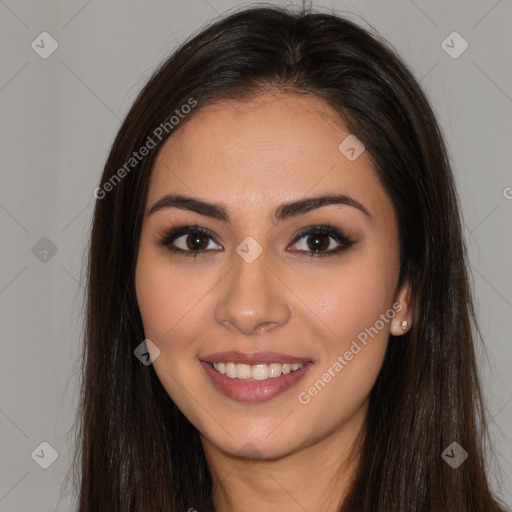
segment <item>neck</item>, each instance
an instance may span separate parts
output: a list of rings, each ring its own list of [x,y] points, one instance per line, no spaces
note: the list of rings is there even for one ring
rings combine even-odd
[[[363,421],[358,421],[340,431],[339,430],[306,447],[276,459],[246,459],[231,455],[219,449],[202,436],[201,438],[212,478],[213,486],[212,496],[215,512],[252,512],[256,510],[282,509],[288,512],[320,511],[325,512],[337,512],[353,478],[360,452],[357,437],[362,427]]]

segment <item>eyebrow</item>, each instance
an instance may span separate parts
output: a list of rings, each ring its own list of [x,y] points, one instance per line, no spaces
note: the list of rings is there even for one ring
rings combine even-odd
[[[369,220],[373,220],[372,216],[362,203],[347,195],[335,194],[326,194],[317,196],[305,198],[281,204],[273,211],[272,218],[274,223],[283,221],[329,205],[344,205],[352,207],[362,212]],[[220,204],[205,200],[178,194],[167,194],[152,205],[147,214],[148,216],[156,212],[166,208],[175,208],[193,211],[202,215],[226,222],[230,222],[229,215],[225,207]]]

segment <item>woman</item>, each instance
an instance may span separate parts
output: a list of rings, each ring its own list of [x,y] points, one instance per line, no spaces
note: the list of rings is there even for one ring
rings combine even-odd
[[[90,246],[83,386],[80,413],[80,511],[236,511],[272,509],[322,511],[488,512],[502,510],[488,487],[484,456],[485,418],[476,367],[471,326],[475,323],[457,195],[442,136],[428,102],[408,69],[384,42],[348,21],[333,15],[257,7],[236,13],[210,26],[181,46],[154,74],[133,105],[116,138],[98,189]]]

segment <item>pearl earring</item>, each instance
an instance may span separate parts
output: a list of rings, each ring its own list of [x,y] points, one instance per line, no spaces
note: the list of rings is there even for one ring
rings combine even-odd
[[[402,330],[406,331],[408,326],[408,322],[409,321],[406,320],[402,321],[401,326]]]

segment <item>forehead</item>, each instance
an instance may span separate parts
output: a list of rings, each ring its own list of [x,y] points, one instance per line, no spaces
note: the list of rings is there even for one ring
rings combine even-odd
[[[152,204],[164,194],[171,192],[191,194],[221,202],[242,213],[244,207],[250,210],[271,208],[282,202],[301,198],[309,194],[330,193],[349,194],[362,201],[377,214],[391,205],[377,178],[370,155],[365,151],[352,162],[339,150],[339,146],[350,134],[338,115],[332,108],[320,99],[311,95],[296,95],[281,93],[266,93],[247,101],[223,100],[201,108],[166,141],[158,153],[151,175],[147,204]]]

